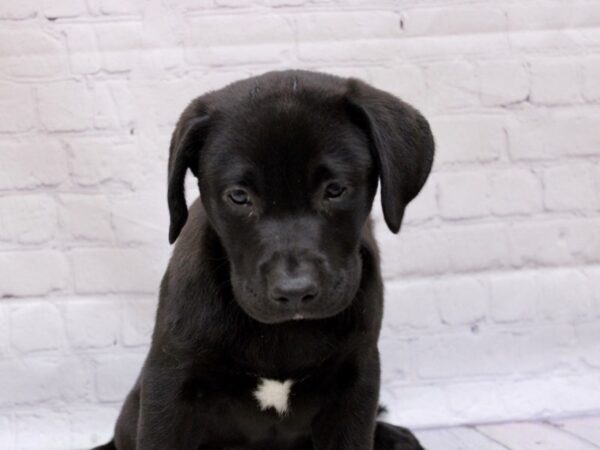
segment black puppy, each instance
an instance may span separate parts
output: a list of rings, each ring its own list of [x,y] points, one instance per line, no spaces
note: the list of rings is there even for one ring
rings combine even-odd
[[[172,137],[169,159],[168,200],[171,219],[169,242],[178,241],[163,280],[151,349],[138,380],[123,407],[112,442],[100,448],[125,450],[176,449],[349,450],[422,449],[409,431],[377,421],[380,368],[377,344],[382,318],[382,286],[377,249],[368,219],[379,178],[385,220],[392,231],[398,233],[405,208],[421,189],[433,163],[434,143],[427,121],[411,106],[358,80],[302,71],[274,72],[237,82],[193,100],[183,113]],[[188,169],[197,177],[201,196],[187,211],[183,180]]]

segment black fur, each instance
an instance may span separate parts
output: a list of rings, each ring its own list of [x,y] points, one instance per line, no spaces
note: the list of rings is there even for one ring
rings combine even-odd
[[[379,178],[382,184],[382,202],[386,222],[393,233],[399,230],[405,207],[421,189],[432,165],[434,145],[427,121],[412,107],[357,80],[301,71],[273,72],[233,84],[194,100],[181,115],[172,139],[169,158],[169,207],[171,215],[170,242],[178,240],[162,283],[152,346],[139,378],[125,402],[116,427],[114,441],[101,448],[122,450],[179,449],[349,450],[422,449],[408,430],[377,421],[380,367],[377,345],[381,323],[383,296],[378,254],[368,218]],[[294,380],[287,414],[282,415],[271,409],[261,410],[253,395],[260,378]],[[199,180],[201,198],[195,201],[188,212],[183,191],[184,177],[188,167]]]

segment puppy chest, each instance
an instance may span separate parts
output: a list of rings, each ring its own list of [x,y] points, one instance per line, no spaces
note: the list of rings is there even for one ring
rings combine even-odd
[[[282,381],[265,378],[260,378],[256,387],[251,394],[256,400],[259,408],[264,411],[271,409],[280,415],[285,415],[288,411],[290,407],[290,398],[292,389],[295,381],[290,379]]]

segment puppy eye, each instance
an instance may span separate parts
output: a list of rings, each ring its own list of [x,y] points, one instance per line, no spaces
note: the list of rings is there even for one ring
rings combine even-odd
[[[249,195],[245,190],[241,189],[233,189],[233,190],[229,192],[228,197],[230,201],[237,205],[246,205],[250,203],[250,200]]]
[[[328,184],[325,190],[325,197],[328,199],[335,199],[341,197],[346,190],[346,188],[338,183],[337,182],[333,182]]]

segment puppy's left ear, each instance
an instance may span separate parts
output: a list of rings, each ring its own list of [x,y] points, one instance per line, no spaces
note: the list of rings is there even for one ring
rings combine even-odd
[[[347,100],[352,114],[359,126],[365,130],[369,138],[381,181],[381,198],[384,217],[390,230],[395,233],[399,231],[406,206],[421,190],[431,170],[434,153],[434,141],[428,122],[416,109],[392,95],[368,85],[360,80],[350,79],[348,83]]]
[[[196,177],[198,177],[198,166],[199,152],[205,141],[208,130],[209,119],[207,115],[189,117],[192,112],[190,106],[182,115],[171,138],[168,167],[168,202],[170,217],[169,242],[173,244],[179,235],[188,218],[188,214],[184,184],[186,172],[189,168]]]

